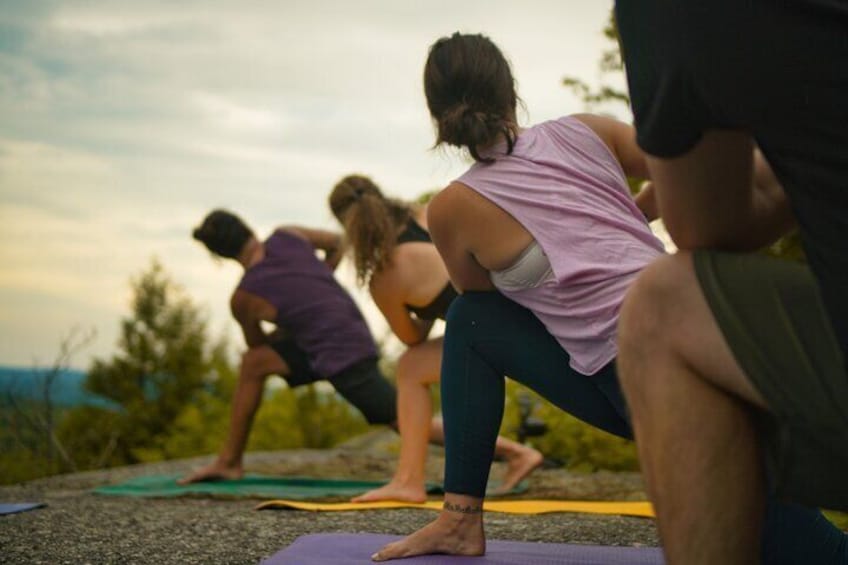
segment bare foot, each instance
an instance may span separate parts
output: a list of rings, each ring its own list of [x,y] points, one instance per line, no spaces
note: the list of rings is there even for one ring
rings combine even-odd
[[[196,470],[177,481],[178,484],[185,485],[196,482],[222,480],[234,480],[241,479],[244,473],[242,466],[230,467],[217,462]]]
[[[393,481],[379,488],[367,492],[350,500],[356,503],[388,500],[405,502],[420,503],[426,501],[426,492],[423,484],[413,485],[409,485],[398,483]]]
[[[542,454],[533,448],[522,446],[522,448],[507,458],[507,470],[501,482],[496,489],[490,493],[494,495],[505,494],[512,490],[515,486],[543,463],[544,458]]]
[[[442,554],[472,556],[477,556],[485,554],[485,539],[483,529],[482,514],[470,515],[452,515],[443,511],[436,520],[402,540],[388,544],[370,557],[374,561],[384,561],[426,554]]]

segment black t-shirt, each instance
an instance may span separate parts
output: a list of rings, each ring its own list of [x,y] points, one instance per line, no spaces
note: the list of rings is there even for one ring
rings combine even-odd
[[[778,2],[771,0],[715,0],[711,1],[617,0],[616,11],[639,145],[648,153],[660,157],[675,157],[688,152],[708,129],[736,129],[750,132],[788,193],[798,223],[809,264],[817,280],[837,338],[848,363],[848,2],[833,0]]]

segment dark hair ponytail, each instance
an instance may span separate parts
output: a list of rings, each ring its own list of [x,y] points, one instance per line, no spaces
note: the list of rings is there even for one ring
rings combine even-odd
[[[517,98],[513,77],[507,60],[495,44],[487,37],[479,34],[466,35],[456,32],[452,36],[440,38],[431,46],[424,70],[424,88],[429,111],[435,122],[437,130],[437,145],[444,143],[455,146],[466,148],[475,160],[489,162],[494,159],[478,155],[478,148],[489,146],[503,136],[507,144],[507,154],[511,153],[517,136],[518,127],[515,121]]]
[[[218,209],[211,212],[206,216],[201,224],[192,231],[193,238],[203,243],[210,252],[222,257],[236,259],[246,243],[254,234],[239,217],[225,210]]]
[[[411,216],[410,207],[401,201],[385,197],[377,186],[370,178],[360,175],[349,175],[340,180],[333,189],[328,199],[331,210],[344,229],[347,247],[351,248],[358,282],[363,284],[389,264],[391,253],[395,246],[398,232]]]

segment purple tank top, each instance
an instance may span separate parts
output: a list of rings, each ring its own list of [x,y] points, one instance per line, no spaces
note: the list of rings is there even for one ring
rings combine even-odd
[[[533,312],[570,355],[572,368],[583,374],[592,375],[616,357],[616,328],[619,311],[625,292],[640,270],[664,252],[662,244],[653,234],[630,194],[626,180],[618,162],[604,143],[591,129],[576,118],[567,117],[534,126],[520,133],[511,155],[499,156],[492,164],[478,163],[457,179],[509,213],[529,231],[549,260],[555,277],[537,286],[517,290],[500,288],[502,293]]]
[[[311,368],[323,378],[329,378],[358,362],[378,356],[375,343],[363,316],[348,293],[337,282],[328,266],[316,256],[314,249],[305,239],[279,229],[264,242],[265,258],[247,270],[237,288],[268,300],[277,310],[276,324],[290,333],[296,343],[308,356]]]

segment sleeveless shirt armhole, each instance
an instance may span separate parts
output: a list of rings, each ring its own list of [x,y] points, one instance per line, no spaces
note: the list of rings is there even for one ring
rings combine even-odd
[[[602,138],[589,126],[573,115],[568,115],[556,120],[559,123],[575,123],[581,128],[590,133],[590,138],[598,145],[603,148],[610,159],[615,165],[621,179],[629,194],[629,184],[627,181],[627,176],[624,172],[618,159],[612,150]]]

